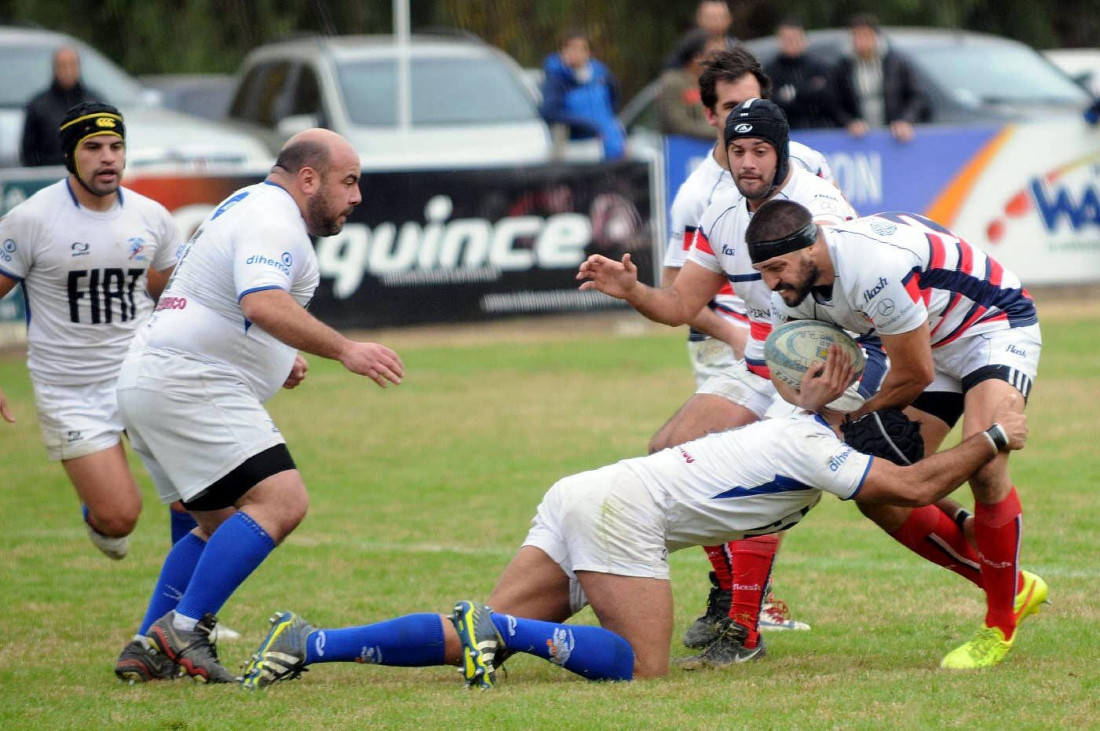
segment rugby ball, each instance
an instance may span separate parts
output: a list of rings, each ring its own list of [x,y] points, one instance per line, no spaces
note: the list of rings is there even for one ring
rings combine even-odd
[[[826,360],[830,345],[835,343],[848,353],[856,369],[853,382],[861,376],[865,366],[865,357],[857,342],[841,328],[830,323],[814,320],[793,320],[776,327],[767,338],[764,348],[765,360],[772,374],[785,383],[796,389],[800,386],[802,378],[811,364]]]

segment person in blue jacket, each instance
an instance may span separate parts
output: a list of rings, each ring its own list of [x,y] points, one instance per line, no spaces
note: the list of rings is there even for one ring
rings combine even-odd
[[[568,127],[570,139],[588,139],[597,137],[602,141],[605,159],[617,159],[625,154],[625,135],[616,115],[618,88],[614,77],[604,64],[592,58],[588,36],[580,30],[571,30],[563,35],[560,51],[547,57],[544,64],[543,102],[539,112],[549,124],[563,124]]]

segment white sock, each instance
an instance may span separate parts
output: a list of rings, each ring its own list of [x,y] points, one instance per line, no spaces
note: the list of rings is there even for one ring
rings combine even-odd
[[[173,618],[173,626],[178,630],[190,632],[194,632],[199,619],[188,617],[177,612],[175,612]]]

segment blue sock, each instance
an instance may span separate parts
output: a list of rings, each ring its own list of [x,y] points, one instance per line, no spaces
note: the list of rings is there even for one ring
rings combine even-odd
[[[492,620],[508,649],[538,656],[590,680],[631,680],[633,676],[634,654],[632,647],[623,637],[600,627],[560,624],[516,617],[506,614],[492,613]]]
[[[263,528],[244,512],[238,511],[218,528],[210,538],[195,568],[194,576],[176,608],[177,614],[200,620],[206,613],[217,613],[232,594],[240,585],[263,561],[275,547],[275,543]]]
[[[197,523],[192,515],[188,512],[179,512],[169,507],[170,513],[171,537],[173,546],[177,543],[197,526]]]
[[[441,617],[437,614],[419,613],[363,626],[340,629],[325,629],[312,631],[307,640],[306,664],[350,661],[391,666],[418,667],[444,664],[444,635]]]
[[[138,631],[139,635],[145,635],[153,623],[170,611],[176,608],[188,585],[207,542],[196,535],[189,533],[175,543],[164,561],[161,572],[151,596],[147,611]]]

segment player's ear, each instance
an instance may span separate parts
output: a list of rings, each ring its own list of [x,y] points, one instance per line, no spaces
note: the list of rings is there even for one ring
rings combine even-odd
[[[307,166],[303,166],[298,172],[297,177],[298,183],[302,192],[307,195],[312,195],[320,186],[321,179],[319,174],[314,168]]]

